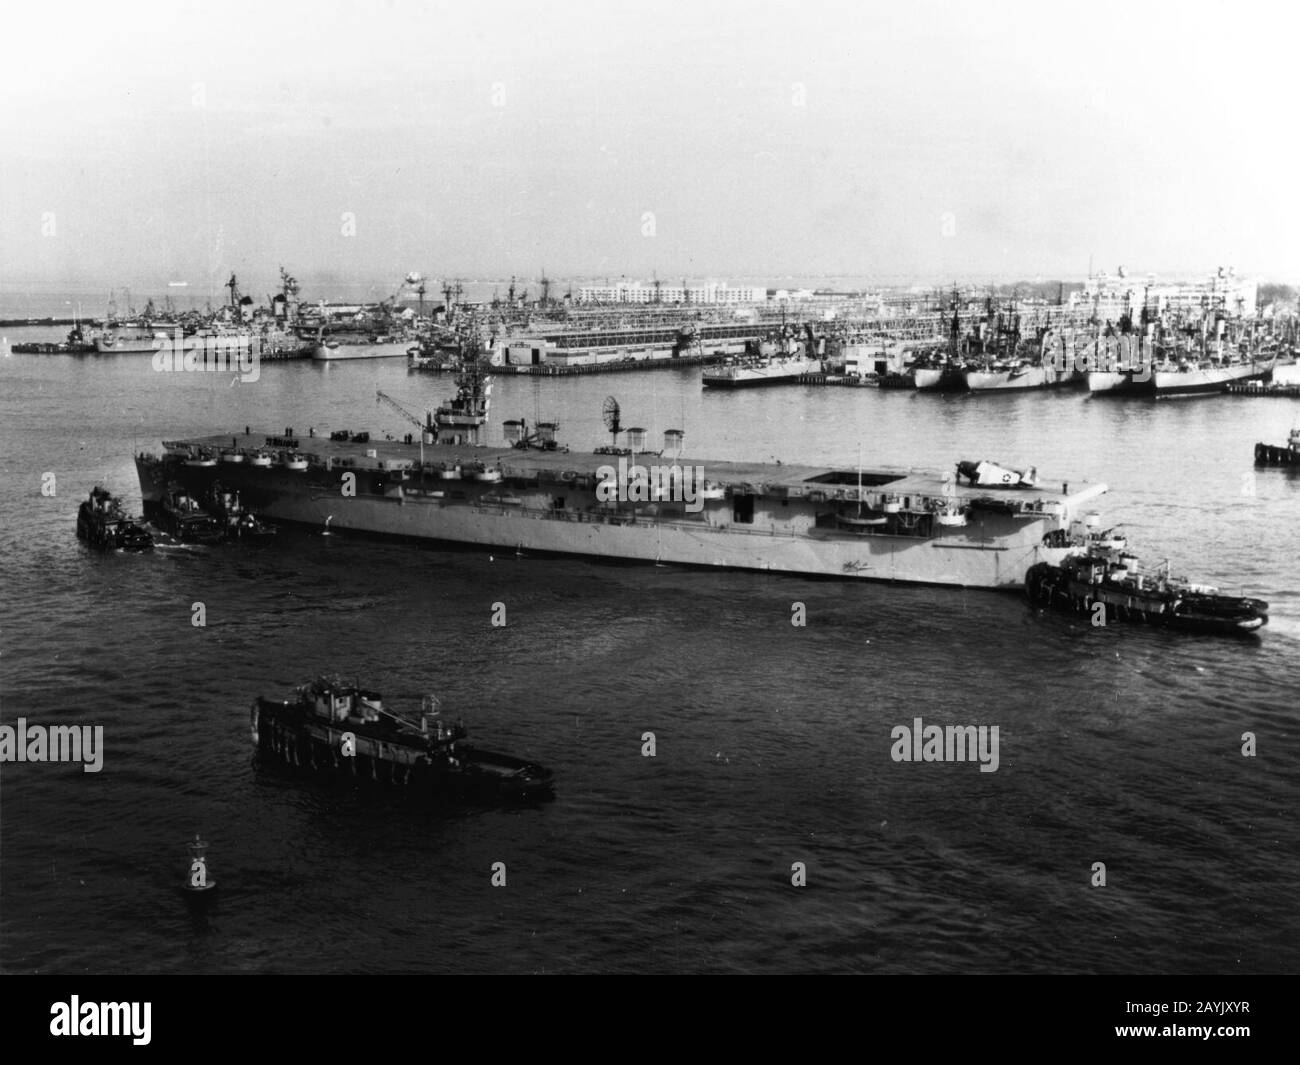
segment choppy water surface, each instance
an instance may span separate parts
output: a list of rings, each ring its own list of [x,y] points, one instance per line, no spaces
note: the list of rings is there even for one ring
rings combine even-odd
[[[1274,619],[1258,641],[1193,638],[1032,615],[1016,596],[496,555],[290,530],[270,545],[161,549],[144,556],[94,555],[74,538],[76,505],[95,482],[139,502],[131,455],[173,436],[255,427],[407,429],[374,399],[381,388],[420,414],[451,391],[448,378],[408,375],[402,361],[264,365],[256,382],[232,383],[230,375],[153,373],[148,359],[12,356],[0,360],[0,566],[0,721],[104,726],[104,770],[27,763],[0,767],[0,963],[6,971],[772,972],[1276,972],[1297,968],[1297,844],[1300,479],[1250,466],[1255,440],[1283,443],[1299,408],[1284,400],[1094,401],[1076,393],[951,397],[798,386],[724,396],[701,392],[698,370],[555,380],[497,378],[492,419],[554,417],[575,449],[602,443],[601,400],[617,395],[627,424],[686,429],[688,456],[840,463],[950,468],[959,458],[1035,464],[1045,478],[1111,484],[1099,506],[1146,559],[1271,600]],[[539,807],[421,810],[255,767],[248,732],[248,703],[333,669],[367,678],[399,707],[435,690],[480,744],[538,760],[556,771],[557,800]],[[892,762],[890,730],[919,716],[925,723],[999,726],[1000,766]],[[174,895],[194,832],[203,832],[222,898],[205,919],[192,918]],[[1106,863],[1107,886],[1090,887],[1092,863]],[[507,886],[490,886],[492,863],[506,863]],[[494,602],[507,604],[507,627],[490,626]],[[1258,758],[1240,755],[1246,731],[1257,735]],[[792,603],[805,603],[807,627],[791,627]],[[191,626],[192,603],[206,604],[207,627]],[[793,863],[806,864],[807,887],[791,886]],[[655,733],[657,757],[641,756],[644,732]],[[57,495],[41,496],[44,472],[56,474]],[[11,342],[60,333],[10,331]]]

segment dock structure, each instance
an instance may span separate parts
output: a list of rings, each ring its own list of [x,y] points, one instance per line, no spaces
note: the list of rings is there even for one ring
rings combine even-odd
[[[559,349],[605,346],[634,347],[672,346],[687,329],[692,342],[715,342],[761,340],[784,328],[801,330],[810,325],[816,334],[852,338],[856,341],[871,341],[929,343],[947,342],[952,322],[951,315],[932,311],[910,314],[889,307],[884,313],[849,313],[826,319],[797,313],[777,317],[770,309],[745,321],[694,320],[684,316],[676,320],[663,318],[653,321],[584,320],[542,323],[530,330],[527,335],[546,340]],[[1090,311],[1064,307],[1031,308],[1021,313],[1021,329],[1031,329],[1050,321],[1055,328],[1081,329],[1089,324]]]
[[[1257,382],[1235,383],[1228,385],[1226,391],[1231,394],[1241,396],[1284,398],[1300,398],[1300,384],[1286,384],[1276,383],[1268,385],[1263,385]]]
[[[9,346],[9,350],[16,354],[79,354],[94,353],[94,345],[71,345],[67,343],[17,343]]]
[[[875,388],[880,386],[876,376],[840,375],[821,373],[806,373],[790,379],[792,383],[797,383],[805,385],[821,387],[830,386],[839,387]]]
[[[28,327],[75,326],[79,324],[94,327],[101,326],[101,322],[92,319],[65,317],[34,317],[30,318],[14,318],[0,319],[0,328]]]
[[[717,365],[727,357],[721,353],[685,353],[674,357],[670,355],[645,358],[629,358],[593,363],[573,364],[541,363],[533,365],[508,366],[499,368],[497,372],[508,372],[512,370],[518,374],[534,376],[567,376],[660,369],[670,369],[695,366]]]
[[[258,358],[263,361],[283,361],[307,359],[311,359],[313,350],[311,345],[297,347],[266,350],[258,353]]]

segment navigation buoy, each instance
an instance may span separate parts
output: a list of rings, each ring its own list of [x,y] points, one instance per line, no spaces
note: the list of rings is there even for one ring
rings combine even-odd
[[[187,893],[201,894],[213,891],[216,887],[216,881],[208,876],[206,861],[207,844],[201,840],[200,836],[196,833],[194,841],[188,844],[190,860],[187,875],[182,887]]]

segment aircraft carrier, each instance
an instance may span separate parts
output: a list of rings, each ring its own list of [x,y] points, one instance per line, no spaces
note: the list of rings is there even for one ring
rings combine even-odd
[[[402,441],[370,441],[366,434],[333,433],[332,439],[250,431],[166,442],[164,455],[139,454],[136,459],[146,515],[160,507],[167,493],[178,488],[207,499],[214,481],[239,493],[244,505],[273,521],[505,549],[646,562],[997,589],[1021,589],[1030,566],[1059,561],[1084,549],[1101,520],[1086,507],[1107,488],[1102,483],[1042,486],[1035,477],[988,463],[961,463],[950,472],[714,461],[611,447],[582,454],[559,448],[550,438],[540,446],[486,447],[476,442],[487,414],[463,392],[420,432]]]

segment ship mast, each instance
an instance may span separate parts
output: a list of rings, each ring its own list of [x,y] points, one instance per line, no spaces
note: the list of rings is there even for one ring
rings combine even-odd
[[[223,287],[230,289],[230,304],[233,316],[236,320],[240,320],[240,298],[236,275],[233,272],[230,279]]]
[[[863,450],[861,440],[859,444],[858,467],[858,481],[857,485],[858,493],[858,516],[861,517],[863,508],[862,487],[863,465]]]

